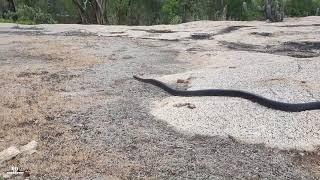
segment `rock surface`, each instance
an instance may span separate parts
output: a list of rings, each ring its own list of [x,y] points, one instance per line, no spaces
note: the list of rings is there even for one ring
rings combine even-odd
[[[132,75],[156,78],[178,88],[182,85],[188,89],[220,88],[246,90],[276,100],[290,102],[304,102],[320,100],[319,86],[320,50],[320,17],[315,17],[285,19],[282,23],[271,23],[255,21],[247,22],[221,22],[203,21],[174,25],[164,25],[140,27],[129,26],[71,25],[43,25],[31,26],[11,24],[0,24],[0,130],[0,152],[11,146],[26,144],[32,139],[38,140],[37,153],[4,161],[0,166],[0,172],[9,171],[12,164],[19,164],[19,168],[30,170],[31,179],[102,179],[109,177],[124,179],[171,179],[316,179],[320,176],[319,153],[320,111],[314,111],[295,113],[288,113],[272,110],[242,99],[221,97],[172,97],[155,87],[133,80]],[[212,35],[210,38],[193,40],[190,36],[195,33],[204,33]],[[177,83],[179,79],[187,82]]]

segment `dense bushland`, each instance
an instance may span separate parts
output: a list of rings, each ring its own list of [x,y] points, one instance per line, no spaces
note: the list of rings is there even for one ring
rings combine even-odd
[[[270,1],[285,16],[302,16],[319,15],[320,0],[0,0],[0,21],[34,24],[45,23],[72,23],[95,24],[114,24],[137,25],[173,24],[198,20],[262,20],[266,19],[267,9],[266,2]]]

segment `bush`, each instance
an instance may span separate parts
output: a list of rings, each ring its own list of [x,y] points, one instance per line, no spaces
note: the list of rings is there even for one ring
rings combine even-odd
[[[177,16],[175,16],[171,19],[170,24],[178,24],[182,23],[182,18],[181,17],[176,15]]]
[[[9,12],[4,15],[4,16],[6,19],[10,19],[16,22],[26,24],[51,24],[55,23],[55,22],[51,15],[47,13],[45,13],[39,8],[33,8],[26,5],[22,5],[24,6],[18,8],[17,11],[18,12]]]
[[[166,0],[162,7],[161,11],[163,16],[163,22],[167,23],[170,22],[170,23],[173,22],[178,19],[179,10],[180,2],[179,0]]]
[[[290,16],[305,16],[316,15],[317,8],[319,8],[320,6],[320,1],[318,0],[288,0],[286,3],[286,13]]]
[[[262,7],[264,1],[260,0],[232,0],[227,2],[227,19],[236,20],[259,20],[263,19],[264,15],[264,12]]]
[[[13,23],[13,21],[9,19],[6,19],[0,18],[0,23]]]

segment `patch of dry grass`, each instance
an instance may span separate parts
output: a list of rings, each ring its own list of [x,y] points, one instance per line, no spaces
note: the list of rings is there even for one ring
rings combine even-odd
[[[15,48],[15,53],[8,51],[5,57],[9,60],[23,57],[22,58],[24,62],[17,64],[13,61],[6,65],[0,66],[0,92],[1,96],[0,103],[0,151],[1,151],[13,145],[22,145],[26,144],[32,140],[39,142],[37,153],[28,156],[20,155],[0,166],[0,172],[8,171],[13,164],[23,169],[31,169],[31,176],[43,177],[47,176],[84,177],[90,174],[97,174],[112,175],[111,172],[117,172],[122,167],[113,167],[105,168],[100,164],[108,164],[103,161],[128,161],[119,155],[105,153],[104,149],[95,149],[80,140],[81,128],[66,124],[58,119],[72,113],[76,113],[85,103],[87,108],[93,107],[99,102],[96,98],[102,98],[98,96],[83,96],[79,95],[67,96],[64,91],[67,82],[74,79],[80,78],[78,74],[72,74],[71,70],[76,68],[80,69],[102,62],[97,58],[82,52],[81,48],[75,48],[61,40],[48,41],[45,37],[38,38],[30,37],[17,40],[12,37],[10,46]],[[33,59],[39,59],[39,63],[35,65],[28,62],[30,58]],[[4,37],[6,43],[10,43],[9,39]],[[120,172],[114,176],[121,174],[125,174],[127,172]],[[111,170],[106,173],[106,169]]]

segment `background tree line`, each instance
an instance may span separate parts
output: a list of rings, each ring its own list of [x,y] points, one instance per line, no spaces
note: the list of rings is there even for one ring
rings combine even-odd
[[[112,24],[135,25],[172,24],[192,21],[197,20],[262,20],[266,18],[266,14],[273,12],[277,13],[278,9],[284,14],[277,14],[279,20],[285,16],[298,16],[319,15],[320,0],[0,0],[0,21],[15,22],[31,24],[44,23],[72,23],[95,24]],[[270,7],[266,4],[271,3]]]

